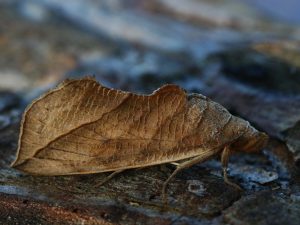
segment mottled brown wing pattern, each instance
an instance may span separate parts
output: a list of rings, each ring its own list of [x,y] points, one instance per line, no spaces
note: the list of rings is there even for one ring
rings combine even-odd
[[[116,92],[112,93],[110,89],[100,86],[92,79],[88,78],[81,82],[80,80],[66,81],[57,88],[51,91],[32,103],[25,112],[23,118],[19,143],[19,150],[22,149],[22,151],[18,151],[18,159],[15,163],[15,165],[21,163],[26,159],[31,157],[35,154],[36,150],[45,146],[58,137],[67,133],[81,125],[94,121],[100,116],[115,107],[127,97],[127,94]]]
[[[231,115],[225,108],[203,96],[195,94],[188,97],[182,89],[174,85],[166,85],[156,91],[151,95],[139,95],[103,87],[90,78],[79,80],[67,81],[32,104],[25,113],[19,143],[18,155],[14,166],[29,173],[44,175],[56,175],[92,173],[147,166],[180,160],[202,155],[207,158],[215,154],[227,144],[232,142],[241,136],[250,127],[247,122]]]

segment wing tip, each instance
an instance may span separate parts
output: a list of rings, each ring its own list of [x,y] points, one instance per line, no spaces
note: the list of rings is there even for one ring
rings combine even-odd
[[[23,162],[21,159],[20,161],[19,154],[20,151],[18,149],[17,153],[18,153],[14,161],[11,162],[10,167],[12,168],[16,168],[20,165],[24,163],[24,159]]]

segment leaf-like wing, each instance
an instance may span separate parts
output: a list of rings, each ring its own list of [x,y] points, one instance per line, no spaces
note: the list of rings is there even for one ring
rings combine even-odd
[[[187,96],[184,90],[174,85],[165,85],[150,95],[140,95],[107,88],[100,85],[93,78],[83,78],[85,79],[67,81],[32,103],[25,112],[22,123],[17,158],[13,166],[28,173],[43,175],[58,175],[92,173],[147,166],[180,160],[202,155],[208,157],[216,153],[227,144],[233,142],[249,129],[248,122],[233,116],[224,108],[220,105],[199,94]]]

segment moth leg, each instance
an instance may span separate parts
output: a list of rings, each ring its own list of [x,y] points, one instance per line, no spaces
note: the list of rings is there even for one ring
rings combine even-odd
[[[118,170],[113,172],[100,182],[95,185],[94,187],[99,187],[103,185],[105,183],[110,180],[116,175],[126,170],[124,169],[122,170]]]
[[[243,190],[240,186],[230,181],[229,182],[227,171],[228,165],[230,154],[230,147],[228,146],[226,146],[223,151],[221,156],[221,160],[223,173],[224,182],[227,184],[232,186],[240,190]]]
[[[177,167],[164,183],[162,187],[161,194],[162,192],[162,199],[164,203],[167,203],[166,192],[167,186],[170,181],[176,174],[182,170],[192,166],[193,165],[201,162],[205,160],[207,158],[202,156],[201,156],[197,156],[189,160],[184,162],[177,165]]]

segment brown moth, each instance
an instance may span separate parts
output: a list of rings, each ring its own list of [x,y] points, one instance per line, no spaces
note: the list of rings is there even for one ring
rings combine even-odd
[[[37,175],[57,175],[86,174],[113,171],[111,176],[124,170],[180,161],[176,169],[163,186],[163,195],[167,184],[177,172],[194,164],[202,162],[217,154],[222,153],[222,159],[225,182],[230,183],[227,178],[226,169],[230,151],[256,152],[265,146],[267,139],[267,135],[256,130],[246,121],[232,115],[221,105],[200,94],[187,95],[185,91],[176,85],[165,85],[149,95],[140,95],[104,87],[98,83],[92,78],[88,77],[80,80],[68,80],[33,102],[27,109],[23,116],[21,127],[17,156],[12,166],[27,173]]]

